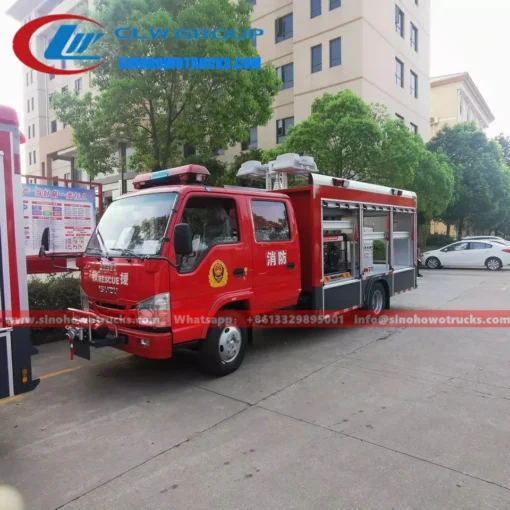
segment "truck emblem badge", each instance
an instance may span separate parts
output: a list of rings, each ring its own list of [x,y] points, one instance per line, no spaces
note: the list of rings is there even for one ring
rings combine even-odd
[[[226,267],[224,263],[220,260],[215,260],[210,268],[209,275],[209,282],[211,287],[221,287],[225,286],[228,280],[228,272]]]

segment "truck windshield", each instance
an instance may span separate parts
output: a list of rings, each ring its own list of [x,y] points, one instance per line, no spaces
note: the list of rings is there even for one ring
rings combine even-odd
[[[87,255],[99,255],[117,257],[133,254],[141,256],[160,255],[167,228],[177,196],[176,192],[167,192],[128,197],[113,202],[105,212],[90,240],[85,253]]]

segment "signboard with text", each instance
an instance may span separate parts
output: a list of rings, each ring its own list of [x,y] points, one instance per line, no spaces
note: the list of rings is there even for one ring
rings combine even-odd
[[[96,225],[95,200],[95,191],[46,185],[32,184],[23,184],[23,210],[26,256],[38,255],[43,232],[46,227],[50,227],[50,251],[64,253],[78,253],[84,251]]]

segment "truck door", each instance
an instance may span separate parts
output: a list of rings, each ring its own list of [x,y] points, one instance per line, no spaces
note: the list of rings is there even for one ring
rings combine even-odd
[[[273,198],[261,199],[251,198],[250,203],[251,213],[253,221],[253,240],[254,292],[254,303],[253,307],[259,310],[283,308],[297,303],[301,288],[300,250],[297,226],[290,202],[281,199]]]
[[[178,222],[187,223],[190,227],[194,252],[190,256],[184,257],[181,265],[171,283],[171,292],[172,312],[184,316],[189,312],[199,310],[205,313],[217,306],[217,302],[229,294],[233,301],[239,293],[252,290],[253,274],[250,228],[243,227],[242,215],[247,217],[245,197],[216,194],[212,196],[208,194],[194,194],[185,198],[184,208]],[[196,339],[204,326],[203,322],[193,327],[188,322],[186,327],[176,328],[174,342],[180,342]]]

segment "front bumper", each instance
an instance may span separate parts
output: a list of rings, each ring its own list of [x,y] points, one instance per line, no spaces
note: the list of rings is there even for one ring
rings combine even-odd
[[[71,359],[74,355],[89,360],[91,347],[98,348],[110,346],[138,356],[153,359],[167,359],[172,357],[173,336],[171,332],[149,332],[136,328],[108,324],[107,319],[98,315],[93,312],[73,309],[68,309],[73,315],[70,326],[66,327],[71,351]]]

